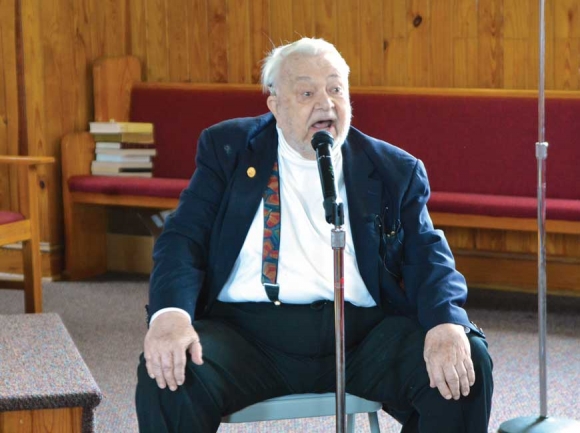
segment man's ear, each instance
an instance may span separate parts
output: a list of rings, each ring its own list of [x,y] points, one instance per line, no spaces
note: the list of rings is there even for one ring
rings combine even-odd
[[[277,118],[278,110],[278,105],[277,96],[275,95],[269,95],[267,99],[267,105],[270,111],[271,111],[275,118]]]

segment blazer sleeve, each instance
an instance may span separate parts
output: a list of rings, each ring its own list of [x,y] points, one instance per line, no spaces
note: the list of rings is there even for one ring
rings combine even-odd
[[[453,323],[462,325],[479,332],[469,321],[466,312],[462,307],[466,301],[467,289],[465,278],[456,270],[453,256],[443,232],[434,228],[426,206],[430,195],[430,188],[424,165],[420,160],[416,160],[409,184],[404,194],[401,205],[401,223],[404,230],[405,240],[403,254],[402,275],[407,298],[415,303],[419,321],[426,330],[443,323]]]
[[[180,308],[188,312],[193,320],[198,299],[204,283],[208,258],[209,238],[227,183],[227,177],[217,154],[218,149],[214,144],[210,132],[206,130],[201,134],[198,144],[196,159],[196,170],[187,188],[181,193],[178,207],[167,219],[162,233],[155,243],[153,254],[154,264],[150,279],[148,318],[162,308],[173,307]]]

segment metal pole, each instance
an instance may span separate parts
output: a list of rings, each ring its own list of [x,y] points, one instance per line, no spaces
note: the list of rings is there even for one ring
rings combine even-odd
[[[548,418],[547,399],[547,363],[546,340],[546,325],[547,321],[546,296],[547,290],[545,242],[546,232],[545,228],[546,222],[546,164],[548,144],[545,140],[545,0],[539,0],[540,17],[539,26],[539,54],[538,141],[536,145],[537,171],[537,211],[538,233],[538,310],[539,332],[539,359],[540,381],[540,417],[521,417],[502,423],[499,429],[499,433],[569,433],[580,432],[580,423],[572,420],[552,418]]]
[[[546,299],[547,285],[546,270],[545,231],[546,209],[545,203],[546,193],[546,164],[548,145],[545,139],[545,0],[540,0],[539,9],[539,84],[538,89],[539,93],[538,100],[538,141],[536,145],[536,153],[538,173],[537,195],[538,249],[538,309],[539,331],[539,357],[540,379],[540,417],[547,418],[547,380],[546,325]]]
[[[344,310],[344,264],[345,232],[338,226],[331,230],[331,244],[334,254],[334,302],[335,324],[335,345],[336,367],[336,433],[344,433],[346,424],[345,395],[345,351]]]

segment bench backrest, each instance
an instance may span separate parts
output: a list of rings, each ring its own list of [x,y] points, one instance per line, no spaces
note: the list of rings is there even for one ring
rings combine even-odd
[[[532,197],[536,195],[537,174],[535,150],[538,112],[537,93],[527,91],[434,89],[352,88],[353,125],[369,135],[388,141],[408,151],[425,162],[433,191],[462,192]],[[266,99],[258,86],[140,83],[133,86],[131,97],[130,119],[136,121],[150,121],[154,123],[158,154],[154,166],[154,177],[189,178],[195,169],[194,160],[198,137],[203,129],[227,118],[259,115],[267,112]],[[580,162],[580,92],[551,92],[546,101],[546,140],[550,143],[547,162],[548,197],[580,199],[580,170],[576,167]]]

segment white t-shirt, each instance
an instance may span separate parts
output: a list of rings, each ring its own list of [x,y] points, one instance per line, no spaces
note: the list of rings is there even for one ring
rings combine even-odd
[[[305,159],[286,142],[280,129],[278,128],[279,143],[278,150],[278,159],[280,179],[281,227],[277,282],[280,287],[279,299],[283,303],[302,304],[322,300],[334,300],[334,270],[333,251],[331,247],[331,225],[326,222],[317,161]],[[261,281],[262,268],[263,229],[264,225],[263,210],[263,200],[257,211],[238,258],[230,275],[218,298],[222,302],[270,302]],[[357,265],[348,216],[348,206],[342,166],[342,155],[340,146],[334,146],[331,152],[337,188],[338,201],[344,203],[344,229],[346,236],[344,255],[344,274],[345,300],[357,306],[370,307],[376,304],[364,284]]]

